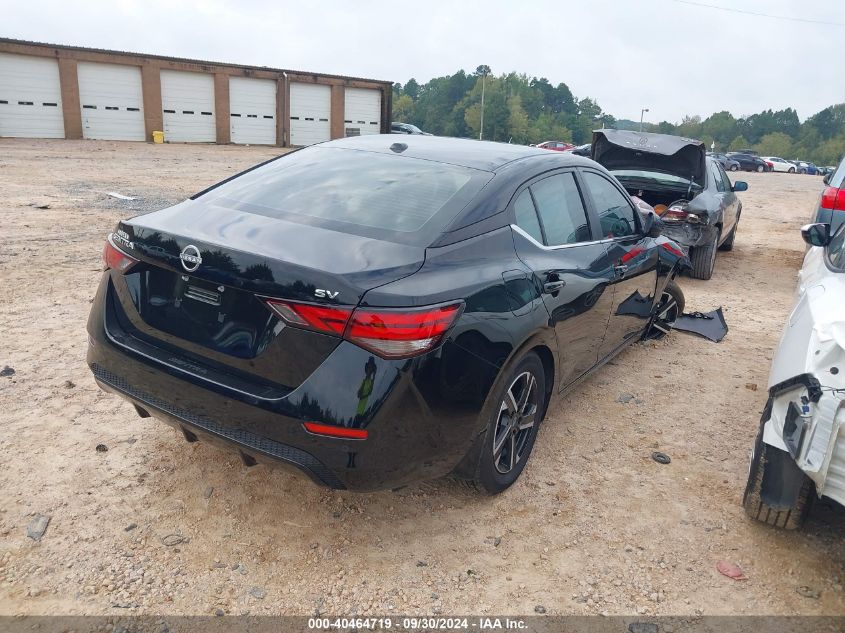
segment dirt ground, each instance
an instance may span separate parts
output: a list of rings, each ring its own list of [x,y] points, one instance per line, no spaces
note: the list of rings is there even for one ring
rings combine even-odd
[[[453,480],[434,481],[392,492],[361,494],[324,490],[297,473],[265,467],[245,468],[237,456],[202,443],[189,444],[165,424],[138,417],[130,405],[98,390],[85,363],[87,315],[99,277],[102,241],[119,219],[164,206],[280,151],[272,148],[63,141],[1,140],[0,149],[0,364],[16,371],[0,379],[0,614],[244,614],[533,614],[542,606],[549,614],[845,614],[845,512],[818,502],[804,531],[788,534],[749,521],[740,506],[750,451],[763,405],[771,357],[789,310],[804,247],[797,229],[810,215],[822,179],[789,174],[745,174],[742,220],[733,252],[720,254],[712,281],[681,280],[690,310],[723,307],[731,332],[720,345],[677,333],[660,342],[634,345],[556,405],[544,423],[530,462],[518,483],[497,498],[481,497]],[[722,558],[740,564],[749,579],[735,582],[714,568]],[[27,537],[27,528],[38,514],[51,517],[40,543]],[[655,449],[671,455],[671,465],[660,465],[649,457]],[[131,202],[108,197],[108,191],[139,197]]]

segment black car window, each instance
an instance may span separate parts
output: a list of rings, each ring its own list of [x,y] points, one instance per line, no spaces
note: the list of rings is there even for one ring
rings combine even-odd
[[[725,192],[727,189],[725,183],[719,170],[721,165],[713,161],[710,165],[710,169],[713,177],[715,181],[717,191],[721,192]]]
[[[830,243],[827,248],[827,254],[831,265],[839,271],[845,271],[845,225],[842,225],[838,231],[834,235]]]
[[[202,196],[210,202],[253,214],[399,243],[428,246],[493,177],[485,171],[408,157],[340,148],[314,146],[293,152],[239,176],[212,189]]]
[[[526,188],[517,198],[514,204],[514,208],[516,219],[516,224],[538,242],[542,244],[544,240],[534,204],[531,198],[530,192]]]
[[[722,165],[717,165],[717,168],[721,176],[727,191],[733,191],[733,185],[730,179]]]
[[[583,172],[584,179],[592,197],[599,219],[603,236],[610,238],[623,237],[633,235],[637,232],[637,226],[630,198],[624,195],[608,180],[596,172]]]
[[[531,188],[548,245],[553,246],[589,241],[591,237],[584,207],[573,173],[563,173],[554,175],[532,184]]]

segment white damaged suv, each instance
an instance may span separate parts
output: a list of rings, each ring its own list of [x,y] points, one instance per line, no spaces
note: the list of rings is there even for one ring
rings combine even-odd
[[[845,224],[831,237],[829,224],[811,224],[802,228],[802,236],[810,246],[800,272],[796,300],[773,360],[769,380],[769,395],[753,451],[743,505],[751,517],[771,525],[788,529],[799,528],[806,517],[814,497],[825,497],[845,506]]]

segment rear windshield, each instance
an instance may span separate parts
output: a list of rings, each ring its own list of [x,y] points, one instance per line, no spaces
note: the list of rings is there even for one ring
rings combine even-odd
[[[326,147],[310,147],[291,153],[221,185],[202,196],[214,203],[255,214],[403,243],[425,246],[432,242],[493,176],[490,172],[431,161],[365,151]]]

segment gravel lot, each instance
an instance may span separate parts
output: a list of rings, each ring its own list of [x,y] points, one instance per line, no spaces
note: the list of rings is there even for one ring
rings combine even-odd
[[[1,140],[0,157],[0,365],[14,368],[14,375],[0,377],[0,614],[246,613],[261,614],[535,613],[566,614],[845,614],[845,513],[824,503],[817,504],[803,533],[784,533],[750,522],[740,507],[749,453],[765,397],[770,358],[789,310],[804,247],[797,229],[809,215],[822,182],[816,177],[782,174],[743,174],[749,184],[734,252],[720,253],[714,278],[706,282],[682,279],[689,310],[724,307],[731,334],[719,345],[681,334],[630,348],[551,409],[523,478],[499,498],[484,498],[451,480],[429,482],[395,492],[356,494],[323,490],[295,472],[263,467],[245,468],[237,456],[201,443],[189,444],[164,424],[139,418],[128,404],[98,390],[85,364],[85,322],[98,278],[103,240],[118,219],[167,205],[280,150],[254,147],[154,145],[110,142]],[[716,562],[724,559],[740,564],[749,579],[738,582],[717,573]],[[40,542],[26,535],[39,514],[51,519]],[[662,466],[649,458],[654,449],[670,454],[672,463]],[[111,198],[107,191],[139,197],[132,202]]]

